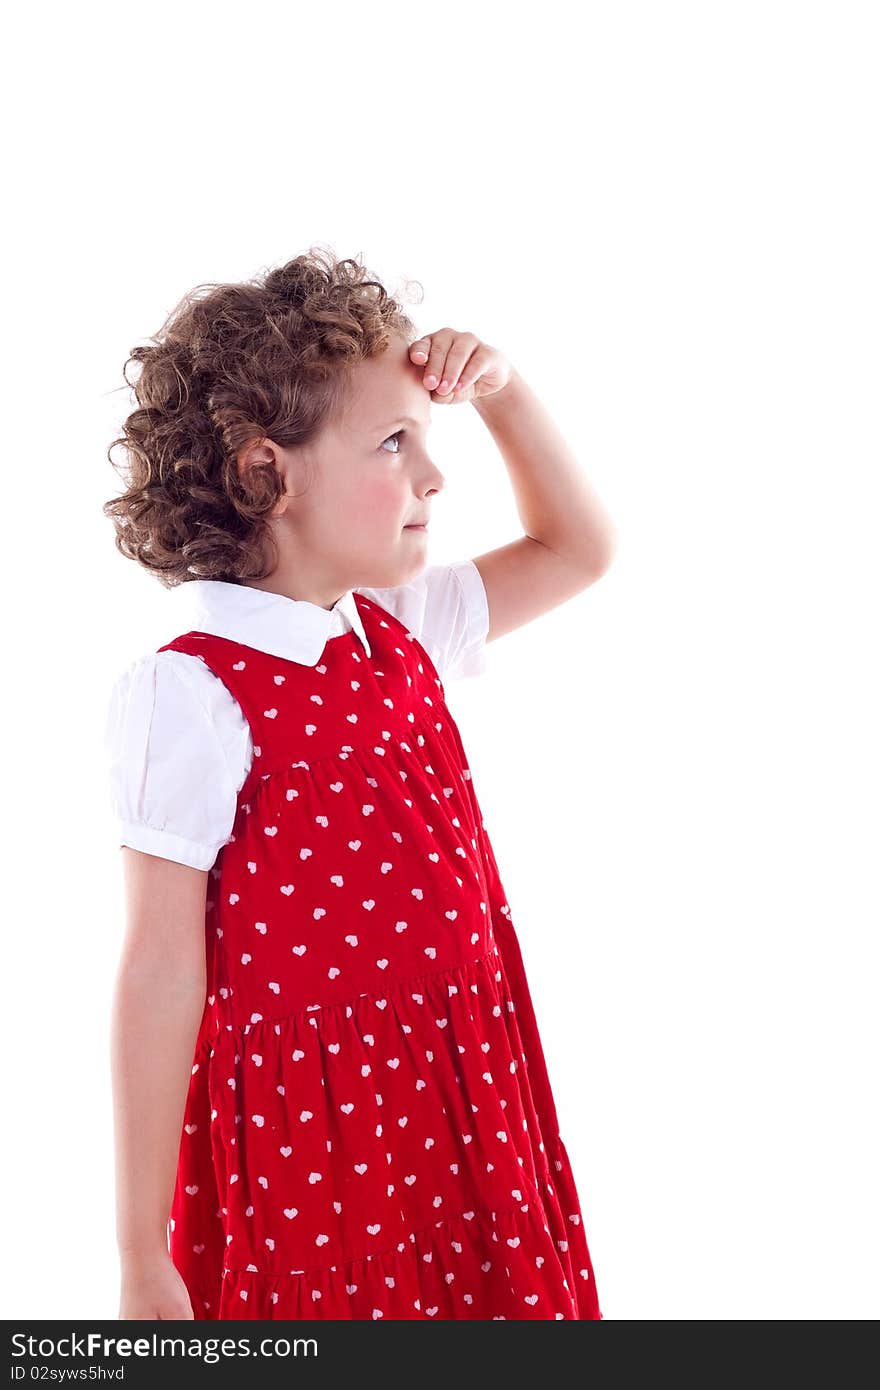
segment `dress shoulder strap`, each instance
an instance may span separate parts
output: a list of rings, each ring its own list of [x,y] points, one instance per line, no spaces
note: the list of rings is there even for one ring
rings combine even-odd
[[[238,670],[246,670],[246,649],[228,639],[217,637],[213,634],[192,630],[159,647],[157,651],[173,650],[200,658],[218,679],[223,683],[231,697],[236,701],[250,729],[253,748],[251,767],[239,792],[239,807],[248,802],[261,777],[262,772],[260,727],[248,689],[247,681],[239,678]]]

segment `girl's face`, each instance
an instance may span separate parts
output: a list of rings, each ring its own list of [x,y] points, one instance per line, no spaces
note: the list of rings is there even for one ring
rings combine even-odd
[[[382,356],[358,364],[352,371],[352,393],[349,405],[311,445],[275,453],[288,496],[277,503],[272,522],[279,551],[279,565],[273,577],[294,597],[304,597],[329,608],[349,588],[393,586],[410,581],[426,566],[428,533],[410,524],[430,521],[433,499],[445,480],[427,452],[426,437],[430,421],[431,394],[420,382],[425,368],[410,362],[408,341],[395,337]]]

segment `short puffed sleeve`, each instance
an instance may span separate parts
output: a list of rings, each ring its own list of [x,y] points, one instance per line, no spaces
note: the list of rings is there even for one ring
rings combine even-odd
[[[428,652],[442,680],[481,674],[486,670],[486,641],[489,625],[488,599],[479,569],[472,560],[466,559],[453,564],[430,566],[408,584],[385,588],[358,588],[357,592],[372,600],[399,619]]]
[[[106,709],[104,745],[108,766],[111,807],[117,823],[118,843],[206,871],[231,835],[239,794],[254,755],[250,729],[237,701],[203,661],[189,654],[165,650],[136,659],[122,673],[113,685]]]

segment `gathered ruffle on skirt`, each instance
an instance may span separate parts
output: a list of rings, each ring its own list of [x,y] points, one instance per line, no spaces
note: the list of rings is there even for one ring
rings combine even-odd
[[[199,1319],[601,1319],[578,1197],[541,1058],[527,1056],[522,1036],[536,1037],[530,1002],[515,968],[510,981],[496,945],[485,957],[395,985],[386,993],[219,1031],[199,1044],[188,1095],[170,1230],[171,1252]]]

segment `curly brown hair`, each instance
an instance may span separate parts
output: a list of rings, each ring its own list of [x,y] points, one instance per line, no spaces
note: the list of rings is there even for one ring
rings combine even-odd
[[[326,248],[312,246],[307,252],[246,282],[200,285],[183,296],[149,344],[133,348],[122,372],[138,403],[107,451],[114,470],[124,472],[125,492],[102,505],[115,527],[117,550],[158,576],[167,589],[198,577],[238,582],[270,574],[278,561],[268,518],[284,487],[272,464],[248,467],[241,476],[237,459],[244,445],[267,438],[284,448],[310,443],[347,403],[351,367],[385,351],[393,335],[414,342],[417,330],[400,305],[356,258],[338,259]],[[120,444],[127,451],[126,463],[118,470],[111,453]],[[131,362],[142,364],[137,382],[130,382],[126,370]]]

